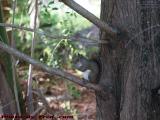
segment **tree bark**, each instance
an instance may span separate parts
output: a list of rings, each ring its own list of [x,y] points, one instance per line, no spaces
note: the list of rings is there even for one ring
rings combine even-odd
[[[14,98],[13,93],[12,93],[10,88],[6,81],[8,80],[6,79],[4,71],[3,66],[0,65],[0,77],[1,75],[0,80],[0,100],[2,109],[4,114],[13,115],[17,113],[16,107],[16,103]]]
[[[100,45],[100,53],[102,64],[102,74],[101,79],[99,84],[106,89],[110,89],[110,92],[106,92],[105,94],[100,93],[96,93],[97,101],[97,120],[160,120],[160,96],[155,92],[153,93],[154,88],[160,85],[160,46],[159,24],[160,20],[160,8],[157,8],[160,4],[157,0],[101,0],[101,20],[106,22],[113,26],[113,27],[118,28],[121,32],[119,36],[115,38],[111,37],[101,30],[100,36],[102,40],[106,40],[110,42],[106,45]]]
[[[14,89],[14,84],[17,84],[17,86],[18,98],[20,102],[21,108],[22,113],[25,113],[24,104],[24,103],[21,92],[20,86],[17,80],[16,83],[14,83],[13,79],[12,68],[12,63],[10,55],[0,50],[0,101],[2,109],[4,114],[17,114],[17,109],[15,96]],[[0,29],[0,41],[5,43],[8,44],[9,42],[9,41],[5,27],[1,26]],[[5,5],[9,5],[9,2],[7,2],[8,0],[4,2],[2,1],[0,1],[0,23],[3,23],[4,21],[4,17],[3,12],[8,13],[4,11],[3,11],[4,7],[3,4]]]

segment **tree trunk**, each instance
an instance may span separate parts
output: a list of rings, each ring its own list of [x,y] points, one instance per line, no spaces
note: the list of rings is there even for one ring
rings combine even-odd
[[[3,71],[3,66],[0,65],[0,77],[1,75],[0,80],[0,98],[2,110],[4,114],[8,114],[12,115],[17,113],[16,106],[16,105],[13,94],[9,86],[6,81],[7,81],[6,77],[5,76],[4,69]]]
[[[159,30],[160,14],[160,8],[158,8],[160,4],[159,0],[101,0],[101,20],[106,22],[119,29],[121,32],[118,37],[111,37],[102,31],[100,37],[104,40],[108,40],[108,45],[104,44],[100,46],[100,51],[102,64],[102,72],[101,76],[100,85],[107,90],[109,89],[109,92],[103,93],[96,93],[97,101],[97,120],[160,120],[160,99],[156,89],[160,84],[160,40]]]
[[[14,83],[13,79],[12,66],[11,56],[8,54],[0,50],[0,101],[1,105],[0,106],[2,109],[4,114],[8,114],[12,115],[13,114],[17,114],[17,109],[15,96],[14,89],[15,91],[14,84],[16,84],[17,88],[16,90],[17,90],[18,95],[17,95],[19,100],[22,113],[25,113],[24,105],[24,101],[23,100],[20,86],[17,80],[16,83]],[[5,27],[0,26],[0,41],[1,41],[7,44],[9,43],[9,41]],[[4,11],[2,10],[6,7],[1,6],[4,4],[4,6],[9,4],[8,3],[7,1],[0,1],[0,23],[3,23],[4,21],[4,17],[3,12],[7,13],[4,9]]]

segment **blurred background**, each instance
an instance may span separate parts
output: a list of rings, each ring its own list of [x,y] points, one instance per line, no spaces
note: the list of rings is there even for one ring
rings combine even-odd
[[[84,18],[62,3],[57,0],[39,0],[39,5],[37,25],[38,26],[37,30],[38,32],[36,35],[35,56],[34,58],[52,67],[62,69],[81,77],[81,73],[73,68],[72,61],[74,57],[80,54],[88,58],[90,56],[94,53],[98,52],[99,29]],[[85,120],[90,119],[90,120],[95,119],[95,114],[96,108],[94,92],[86,89],[56,76],[52,76],[37,69],[34,69],[33,76],[35,88],[37,87],[41,89],[45,95],[46,98],[49,103],[50,107],[52,107],[58,111],[62,109],[69,115],[73,115],[75,120],[77,119],[81,119]],[[27,0],[17,0],[16,5],[15,14],[13,15],[12,5],[12,1],[8,0],[3,1],[4,6],[3,9],[4,10],[5,22],[11,24],[14,16],[15,25],[29,28],[32,26],[34,19],[32,15],[32,9],[34,6]],[[32,38],[32,32],[23,30],[15,29],[14,36],[16,48],[25,54],[30,55],[31,44]],[[16,65],[18,74],[18,78],[20,82],[23,87],[24,97],[26,92],[26,87],[28,75],[28,64],[24,62],[17,59],[17,63]],[[100,0],[74,0],[99,18],[100,15]],[[10,39],[11,37],[11,28],[7,28],[7,32]]]

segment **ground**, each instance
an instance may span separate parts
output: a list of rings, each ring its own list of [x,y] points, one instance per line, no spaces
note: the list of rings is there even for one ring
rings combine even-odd
[[[43,92],[45,98],[48,102],[50,107],[56,112],[63,111],[59,115],[65,114],[66,115],[73,115],[75,119],[80,120],[95,120],[96,112],[96,104],[94,92],[85,88],[74,84],[55,76],[52,76],[42,71],[36,69],[33,73],[33,85],[35,89],[38,88]],[[23,66],[22,68],[22,66],[18,68],[18,71],[21,85],[23,86],[23,91],[26,91],[27,82],[27,72],[28,68]],[[46,112],[42,111],[38,114],[46,114]],[[26,93],[27,92],[24,92],[24,97]],[[68,71],[71,72],[75,72],[73,71]],[[38,99],[37,102],[35,103],[38,103]]]

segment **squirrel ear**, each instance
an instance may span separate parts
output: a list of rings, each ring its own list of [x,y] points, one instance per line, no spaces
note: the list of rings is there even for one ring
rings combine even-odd
[[[79,62],[79,60],[81,57],[81,56],[78,52],[78,54],[74,56],[73,61],[75,64],[78,60]]]

